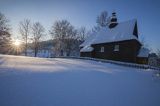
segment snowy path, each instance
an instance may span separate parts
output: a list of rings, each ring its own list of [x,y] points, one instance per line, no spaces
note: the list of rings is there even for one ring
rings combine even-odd
[[[6,56],[0,55],[0,106],[160,106],[160,80],[152,77],[153,70],[146,70],[130,68],[114,65],[87,60],[69,59],[46,59],[26,57],[10,56]]]

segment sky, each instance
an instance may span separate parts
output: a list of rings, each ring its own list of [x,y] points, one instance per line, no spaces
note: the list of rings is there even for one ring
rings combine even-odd
[[[10,21],[10,22],[12,29],[12,33],[15,37],[19,36],[18,28],[19,22],[25,19],[29,19],[33,22],[40,22],[45,28],[47,34],[50,29],[50,28],[56,20],[60,20],[64,19],[68,20],[71,24],[77,28],[80,28],[81,26],[85,26],[88,30],[92,28],[92,27],[96,25],[96,18],[102,11],[106,10],[110,16],[113,11],[117,12],[118,22],[121,22],[133,19],[137,19],[138,25],[139,35],[140,39],[144,39],[145,41],[153,51],[155,51],[159,48],[160,49],[160,16],[159,12],[160,10],[160,0],[0,0],[0,12],[4,14]]]

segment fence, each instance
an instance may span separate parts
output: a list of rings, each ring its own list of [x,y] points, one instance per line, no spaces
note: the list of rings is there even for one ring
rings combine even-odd
[[[160,68],[159,67],[155,67],[148,65],[141,64],[131,63],[117,61],[111,60],[99,59],[95,58],[83,57],[77,57],[71,56],[67,57],[63,56],[58,56],[60,57],[53,57],[56,58],[67,58],[78,59],[82,59],[89,60],[98,61],[106,63],[114,64],[124,66],[136,68],[144,69],[148,69],[159,70],[160,72]]]

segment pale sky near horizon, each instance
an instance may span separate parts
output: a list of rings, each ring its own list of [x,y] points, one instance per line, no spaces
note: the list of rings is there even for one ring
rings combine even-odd
[[[138,22],[139,33],[139,37],[141,38],[145,38],[146,43],[155,51],[159,48],[160,50],[160,13],[159,15],[160,7],[160,1],[158,0],[0,0],[0,12],[1,12],[6,15],[7,18],[9,18],[11,26],[12,26],[12,32],[14,36],[18,36],[19,35],[18,30],[18,26],[19,22],[26,18],[30,19],[33,22],[39,21],[46,29],[46,33],[47,33],[51,26],[56,20],[67,19],[71,24],[77,28],[84,26],[88,29],[91,29],[95,24],[96,26],[96,18],[98,14],[102,11],[107,10],[110,16],[113,10],[117,12],[118,21],[120,22],[129,20],[134,19],[136,18]]]

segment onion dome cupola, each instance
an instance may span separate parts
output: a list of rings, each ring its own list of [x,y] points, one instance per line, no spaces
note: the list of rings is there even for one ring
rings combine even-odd
[[[118,25],[116,14],[116,12],[113,12],[111,17],[110,18],[109,28],[113,28],[117,25]]]

